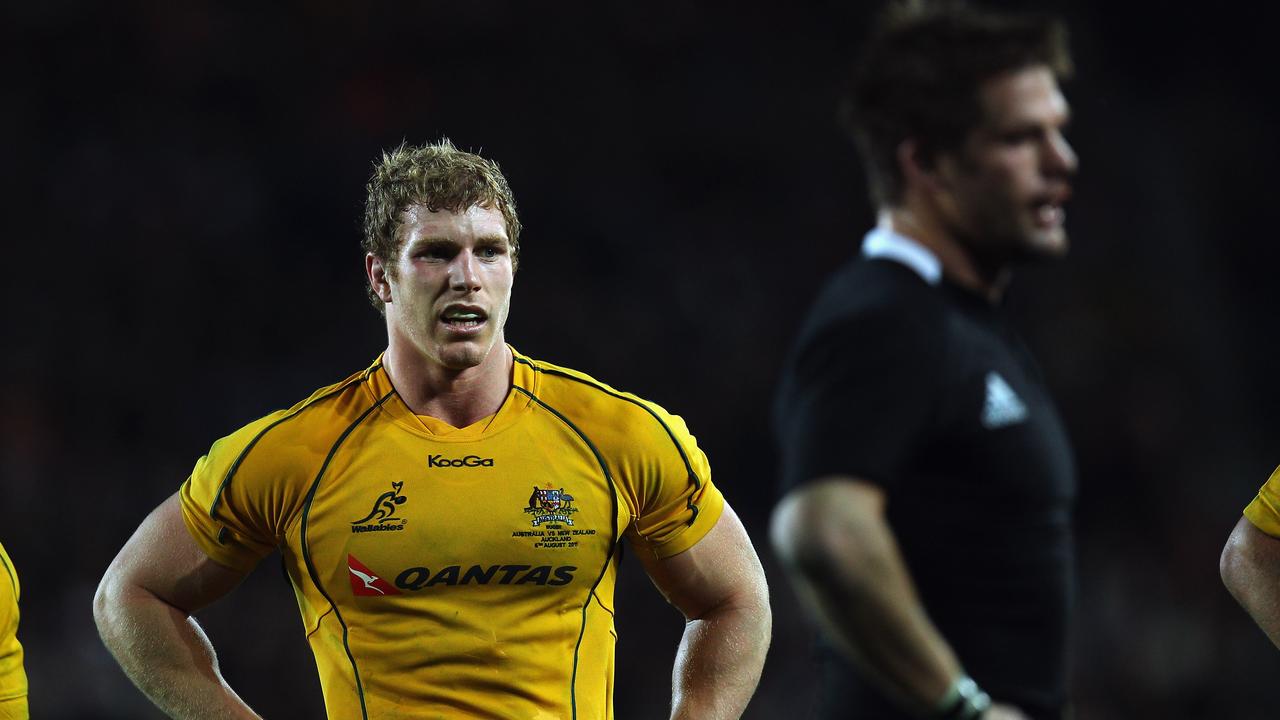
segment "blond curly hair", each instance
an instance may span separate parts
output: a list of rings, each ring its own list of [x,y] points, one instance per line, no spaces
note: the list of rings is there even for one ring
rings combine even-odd
[[[498,209],[503,215],[511,248],[512,265],[518,265],[520,225],[514,198],[506,179],[496,163],[475,154],[458,150],[447,137],[436,142],[414,147],[405,143],[383,155],[376,163],[368,183],[364,217],[362,248],[382,260],[389,276],[395,278],[395,259],[404,240],[399,235],[402,214],[412,206],[422,206],[432,211],[464,212],[474,206]],[[370,302],[381,312],[385,312],[384,304],[369,287]]]

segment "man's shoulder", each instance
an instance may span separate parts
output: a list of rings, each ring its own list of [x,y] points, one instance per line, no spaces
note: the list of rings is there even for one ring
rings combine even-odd
[[[372,374],[381,367],[379,362],[369,368],[336,383],[320,388],[293,406],[270,413],[244,425],[214,442],[206,454],[198,460],[187,483],[183,487],[184,503],[210,516],[230,498],[241,509],[261,503],[265,497],[272,497],[275,509],[294,507],[308,481],[314,478],[340,440],[378,403],[369,387]]]
[[[658,404],[630,392],[622,391],[584,372],[517,354],[514,360],[529,367],[536,373],[538,380],[534,393],[535,400],[548,410],[590,437],[599,437],[603,441],[615,440],[624,444],[629,437],[633,443],[650,435],[664,439],[676,432],[686,433],[683,421]]]
[[[932,284],[907,266],[889,259],[859,257],[848,262],[828,278],[819,294],[816,305],[837,312],[883,312],[921,310],[939,312],[946,308],[945,298],[938,285]]]
[[[657,405],[630,392],[622,391],[586,373],[545,361],[516,354],[515,361],[530,367],[537,375],[539,380],[536,393],[540,399],[549,404],[558,404],[571,411],[608,409],[613,412],[625,415],[648,416],[662,409]]]
[[[931,335],[943,329],[952,310],[941,287],[931,284],[907,266],[891,260],[858,258],[849,262],[829,278],[813,304],[801,331],[801,344],[826,337],[849,335],[856,337],[889,333]]]
[[[377,362],[368,368],[332,384],[319,388],[290,407],[277,410],[247,423],[214,444],[211,454],[235,454],[243,459],[252,450],[256,456],[271,457],[295,456],[300,452],[327,450],[326,440],[341,434],[373,405],[373,396],[369,384],[370,376],[382,366]]]

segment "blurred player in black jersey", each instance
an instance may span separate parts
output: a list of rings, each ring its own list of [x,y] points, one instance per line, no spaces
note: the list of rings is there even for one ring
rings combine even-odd
[[[1061,257],[1068,249],[1063,209],[1078,160],[1062,133],[1070,112],[1057,82],[1071,71],[1063,26],[1056,20],[991,13],[956,4],[932,5],[915,2],[891,6],[872,35],[853,77],[846,110],[878,209],[878,225],[864,238],[859,256],[831,278],[805,320],[780,386],[775,419],[784,466],[784,495],[773,517],[772,540],[805,606],[822,630],[820,717],[877,720],[908,718],[1062,719],[1067,711],[1065,668],[1074,569],[1071,512],[1076,485],[1071,448],[1040,372],[1000,310],[1012,268],[1022,261]]]

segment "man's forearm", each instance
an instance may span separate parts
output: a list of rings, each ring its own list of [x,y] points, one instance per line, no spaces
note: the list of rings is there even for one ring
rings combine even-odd
[[[959,660],[924,611],[894,536],[883,517],[883,495],[876,487],[857,481],[838,479],[814,484],[787,498],[776,510],[772,530],[775,548],[790,572],[800,599],[840,650],[904,705],[924,714],[935,709],[962,672]]]
[[[143,590],[115,590],[101,587],[95,599],[94,614],[102,639],[129,677],[150,700],[171,717],[180,720],[193,719],[246,720],[259,718],[226,683],[220,673],[213,647],[195,620],[182,611]]]
[[[866,672],[900,700],[922,712],[933,708],[955,678],[961,674],[961,666],[950,647],[927,616],[903,567],[890,557],[859,568],[834,566],[817,576],[798,571],[796,584],[802,598],[815,612],[827,635]]]
[[[700,618],[687,621],[673,671],[673,699],[672,720],[714,720],[739,718],[755,690],[761,674],[771,635],[771,616],[767,596],[715,609]]]

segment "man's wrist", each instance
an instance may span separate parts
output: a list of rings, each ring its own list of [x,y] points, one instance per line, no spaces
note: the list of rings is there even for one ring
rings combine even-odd
[[[990,697],[968,675],[961,675],[952,682],[944,695],[935,706],[933,717],[937,720],[978,720],[991,705]]]

